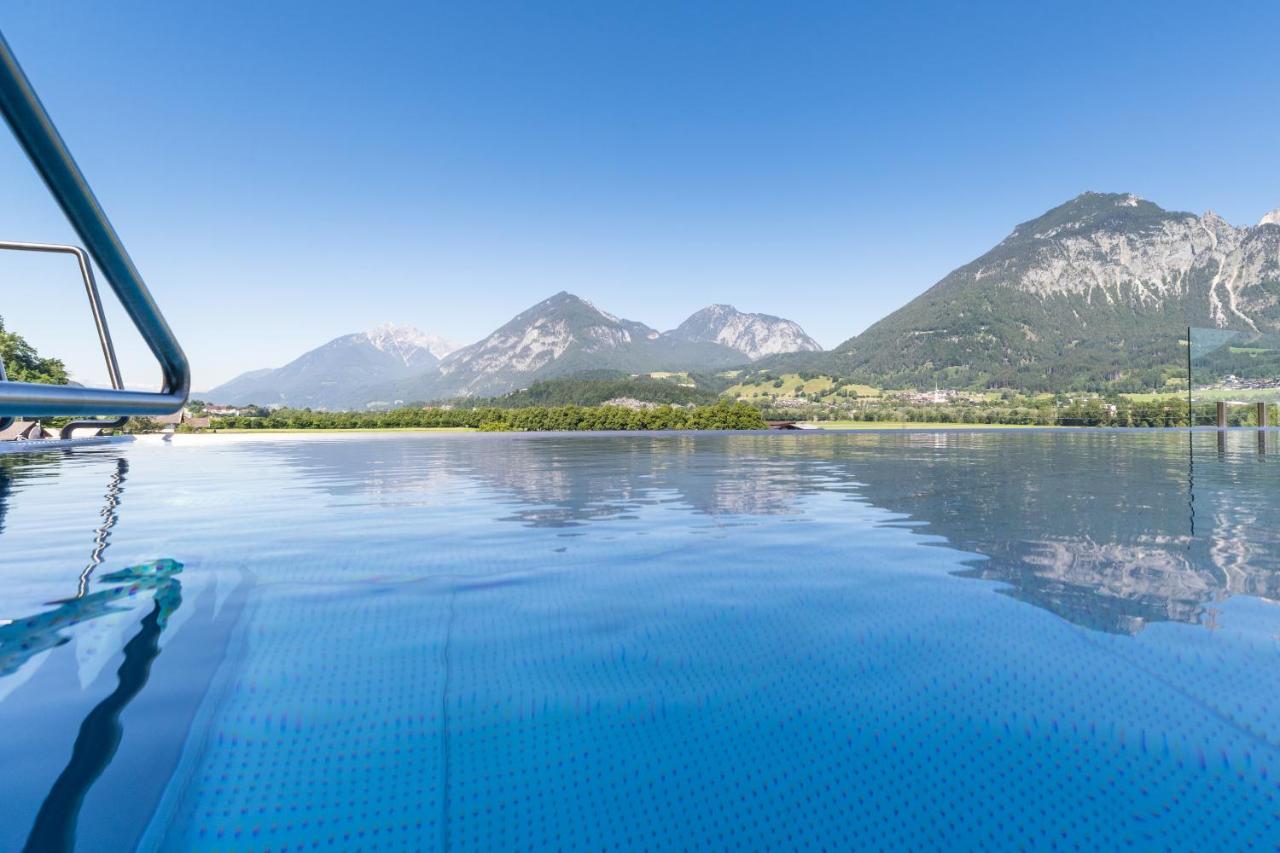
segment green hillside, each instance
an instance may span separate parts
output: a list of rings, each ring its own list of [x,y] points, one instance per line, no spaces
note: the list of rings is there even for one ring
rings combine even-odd
[[[948,275],[923,294],[828,353],[787,355],[763,360],[753,367],[777,372],[814,371],[890,388],[1015,388],[1028,391],[1108,390],[1136,392],[1166,388],[1170,379],[1185,376],[1184,342],[1187,325],[1274,331],[1280,328],[1280,225],[1265,223],[1249,228],[1236,228],[1217,217],[1167,211],[1131,195],[1086,193],[1018,227],[994,249]]]
[[[621,398],[662,405],[707,405],[715,402],[719,397],[714,391],[700,387],[684,373],[659,373],[648,375],[633,375],[618,371],[600,370],[583,372],[567,377],[538,381],[525,388],[503,396],[484,398],[463,398],[451,401],[455,406],[467,408],[520,408],[540,406],[595,406]]]

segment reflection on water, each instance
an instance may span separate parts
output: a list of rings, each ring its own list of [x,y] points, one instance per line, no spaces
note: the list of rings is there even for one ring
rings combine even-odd
[[[53,609],[11,619],[0,625],[0,676],[14,674],[31,658],[70,641],[68,631],[76,626],[104,616],[126,611],[119,605],[145,592],[153,592],[157,602],[166,601],[178,583],[173,576],[181,571],[181,564],[168,558],[110,573],[100,579],[110,588],[51,603]],[[160,621],[162,626],[172,609],[167,606]]]
[[[804,497],[835,492],[896,512],[945,538],[948,545],[985,556],[963,576],[1002,581],[1008,594],[1081,625],[1113,633],[1135,633],[1151,622],[1213,623],[1214,604],[1235,593],[1280,600],[1280,525],[1266,523],[1277,511],[1275,462],[1266,452],[1276,433],[1237,433],[939,433],[645,438],[545,437],[452,442],[444,449],[406,443],[391,447],[373,443],[296,443],[269,448],[332,492],[372,494],[391,504],[430,493],[432,481],[468,480],[499,493],[511,510],[500,519],[533,527],[572,528],[630,516],[641,507],[669,503],[709,516],[804,516]]]
[[[101,512],[102,522],[95,531],[92,551],[78,582],[77,596],[85,596],[89,582],[96,567],[102,563],[104,554],[108,546],[111,532],[118,519],[118,511],[129,464],[123,456],[116,461],[116,470],[110,479],[105,498],[105,503]]]
[[[130,703],[146,686],[152,665],[160,651],[159,639],[171,616],[181,604],[181,586],[176,577],[183,567],[175,561],[166,559],[110,573],[102,578],[103,583],[124,585],[105,592],[90,594],[61,604],[59,610],[101,597],[102,604],[80,608],[62,622],[71,624],[104,613],[112,599],[147,591],[153,594],[152,604],[135,636],[125,644],[116,688],[90,712],[81,725],[73,747],[71,759],[57,778],[39,810],[25,848],[28,852],[70,850],[74,845],[78,816],[86,794],[114,758],[123,734],[120,716]],[[15,642],[26,646],[26,638],[13,638]]]
[[[177,577],[183,565],[172,559],[161,559],[111,572],[99,579],[108,588],[88,592],[95,569],[104,561],[112,529],[118,521],[121,495],[128,470],[128,462],[120,456],[108,483],[99,525],[94,531],[90,556],[78,578],[75,597],[50,602],[52,609],[0,622],[0,678],[17,673],[30,660],[70,641],[69,632],[79,625],[113,614],[126,613],[131,609],[120,604],[150,592],[153,602],[136,635],[125,644],[116,688],[85,717],[74,744],[70,761],[58,776],[40,808],[24,848],[27,852],[73,850],[78,818],[86,794],[114,758],[122,737],[121,714],[146,685],[152,664],[160,652],[159,638],[168,622],[181,603],[181,585]],[[19,455],[0,464],[0,533],[15,469],[21,469],[28,459]]]
[[[113,574],[103,580],[117,584],[129,581],[129,586],[119,586],[89,595],[88,584],[94,570],[101,563],[109,542],[110,532],[117,522],[120,497],[128,468],[127,461],[122,457],[115,460],[115,471],[109,481],[101,516],[102,522],[94,532],[92,549],[87,564],[79,576],[74,598],[53,601],[54,608],[27,616],[14,617],[8,613],[0,623],[0,676],[16,673],[30,658],[70,641],[64,630],[81,623],[120,610],[111,603],[125,596],[133,597],[141,590],[154,588],[157,580],[165,578],[177,571],[167,563],[127,569]],[[15,475],[23,470],[39,463],[40,458],[17,454],[0,458],[0,534],[4,529],[4,521]]]
[[[199,438],[88,453],[0,458],[0,726],[1,848],[70,849],[78,837],[97,849],[336,846],[661,846],[688,838],[704,846],[936,846],[939,842],[1095,845],[1160,843],[1204,836],[1206,801],[1218,802],[1235,840],[1265,838],[1280,755],[1280,717],[1270,707],[1280,565],[1276,456],[1266,434],[1033,432],[751,435],[314,437],[300,440]]]
[[[0,702],[35,676],[38,681],[51,652],[73,644],[82,685],[93,683],[107,660],[118,653],[121,657],[114,688],[80,720],[69,758],[43,797],[22,849],[33,851],[72,850],[75,846],[78,821],[86,796],[118,753],[124,732],[122,715],[145,688],[161,647],[161,637],[182,602],[179,561],[167,558],[136,564],[95,576],[96,569],[108,559],[112,532],[119,521],[122,496],[130,465],[125,457],[99,456],[85,462],[93,470],[107,462],[110,471],[97,515],[98,522],[86,539],[90,551],[75,579],[74,596],[50,601],[44,607],[25,615],[10,608],[0,614]],[[0,532],[4,532],[6,518],[14,496],[22,487],[58,479],[59,465],[70,456],[59,453],[0,456]],[[34,726],[24,726],[38,749],[41,740]],[[60,566],[51,571],[56,586]],[[95,469],[89,480],[99,479]],[[137,624],[130,638],[130,624]],[[56,751],[48,756],[58,761]]]

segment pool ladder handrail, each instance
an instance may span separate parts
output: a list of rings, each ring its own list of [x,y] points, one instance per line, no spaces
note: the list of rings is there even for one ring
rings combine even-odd
[[[18,382],[0,378],[0,421],[14,416],[141,415],[168,415],[184,407],[190,390],[190,374],[187,359],[136,268],[4,38],[0,32],[0,109],[14,134],[86,248],[45,244],[5,244],[5,248],[75,253],[81,264],[113,388],[106,389]],[[90,256],[162,368],[162,390],[158,392],[124,391],[92,276]],[[88,421],[76,425],[115,426],[118,421]],[[76,427],[68,425],[63,434]]]
[[[109,380],[113,389],[122,389],[123,385],[114,348],[89,258],[82,248],[69,245],[33,243],[10,241],[0,241],[0,250],[25,251],[74,255],[77,260],[106,363]],[[60,438],[69,438],[75,429],[86,427],[102,429],[121,427],[128,421],[127,415],[112,419],[74,419],[61,428]],[[0,418],[0,430],[12,424],[14,417]],[[2,358],[0,358],[0,381],[7,380]]]

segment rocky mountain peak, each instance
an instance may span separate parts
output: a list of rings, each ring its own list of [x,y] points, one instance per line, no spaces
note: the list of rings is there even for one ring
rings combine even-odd
[[[1004,243],[1020,243],[1032,240],[1056,240],[1100,231],[1116,233],[1143,231],[1161,228],[1167,221],[1190,218],[1190,214],[1166,211],[1157,205],[1132,193],[1102,193],[1090,191],[1081,194],[1038,217],[1018,225]]]
[[[250,371],[202,394],[210,401],[233,404],[257,403],[320,408],[348,406],[362,388],[435,369],[439,362],[437,352],[447,355],[455,346],[442,338],[427,335],[415,328],[386,324],[375,329],[341,336],[305,353],[279,368]]]
[[[503,394],[538,380],[602,369],[637,373],[697,370],[706,371],[735,367],[763,354],[820,348],[793,322],[768,315],[745,314],[727,305],[709,306],[673,332],[661,333],[640,322],[617,317],[579,296],[561,291],[531,306],[481,340],[449,355],[434,372],[379,392],[377,399],[439,399],[455,396]]]
[[[532,307],[516,317],[511,323],[518,323],[532,318],[561,316],[572,319],[574,323],[586,323],[597,322],[627,326],[638,326],[643,325],[632,323],[601,309],[588,299],[562,290]]]
[[[1023,224],[995,248],[949,274],[926,293],[837,348],[849,369],[900,382],[925,384],[937,378],[1022,388],[1063,388],[1064,376],[1088,383],[1128,383],[1133,387],[1161,387],[1167,369],[1176,369],[1180,355],[1176,346],[1187,326],[1213,326],[1257,332],[1280,332],[1280,277],[1280,228],[1237,228],[1210,211],[1201,216],[1164,209],[1131,193],[1087,193],[1076,197]]]
[[[441,366],[439,387],[447,387],[450,393],[502,393],[524,383],[529,376],[587,369],[617,362],[637,345],[657,338],[659,333],[644,324],[622,319],[600,309],[584,298],[561,291],[527,309],[483,339],[452,354]]]
[[[1280,208],[1276,208],[1263,216],[1260,220],[1258,224],[1259,227],[1266,225],[1280,225]]]
[[[407,364],[412,364],[420,359],[420,351],[425,350],[437,359],[442,358],[457,349],[459,345],[439,336],[429,335],[412,326],[398,326],[388,322],[364,333],[365,339],[378,350],[394,355]]]
[[[785,353],[822,350],[821,346],[793,321],[770,315],[742,312],[728,304],[713,304],[693,314],[678,327],[666,334],[685,341],[714,343],[734,349],[753,360],[766,356]]]

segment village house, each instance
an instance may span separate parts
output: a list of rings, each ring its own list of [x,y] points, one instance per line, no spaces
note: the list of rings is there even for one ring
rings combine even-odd
[[[195,417],[191,415],[184,409],[172,414],[166,415],[153,416],[151,419],[165,431],[175,431],[180,425],[195,429],[209,429],[212,424],[212,418],[208,416]]]

